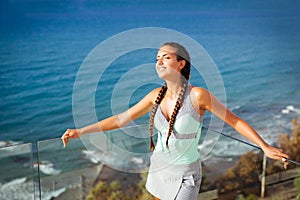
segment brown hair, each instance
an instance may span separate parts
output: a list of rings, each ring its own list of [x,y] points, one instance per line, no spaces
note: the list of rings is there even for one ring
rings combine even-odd
[[[180,72],[182,76],[181,75],[182,90],[181,90],[177,100],[172,114],[169,122],[168,137],[167,135],[166,145],[168,149],[168,144],[169,138],[171,135],[176,118],[177,114],[183,103],[184,97],[187,87],[187,81],[189,80],[190,74],[190,70],[191,66],[190,61],[190,57],[188,51],[181,45],[177,43],[171,42],[166,42],[168,43],[164,43],[161,47],[166,46],[170,46],[176,49],[177,61],[185,60],[185,64],[184,68],[182,68]],[[154,117],[156,113],[158,107],[165,95],[167,90],[167,87],[165,83],[161,88],[156,99],[152,109],[149,122],[150,140],[150,150],[153,151],[155,147],[152,137],[153,135],[153,127]]]

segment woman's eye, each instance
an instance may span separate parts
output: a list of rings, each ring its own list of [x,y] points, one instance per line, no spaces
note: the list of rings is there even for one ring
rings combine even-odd
[[[163,56],[162,59],[165,60],[170,59],[170,56]],[[162,58],[156,58],[156,62],[157,62]]]

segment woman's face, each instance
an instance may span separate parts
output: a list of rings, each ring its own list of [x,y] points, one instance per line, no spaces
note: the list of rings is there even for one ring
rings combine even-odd
[[[177,60],[176,49],[170,46],[162,46],[159,50],[157,54],[156,63],[156,70],[160,78],[167,80],[173,80],[171,81],[180,80],[181,73],[180,72],[181,70],[184,66],[185,65],[185,61],[183,60],[179,61]]]

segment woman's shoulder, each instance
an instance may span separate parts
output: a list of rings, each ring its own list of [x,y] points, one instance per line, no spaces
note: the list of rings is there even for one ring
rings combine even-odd
[[[209,93],[209,91],[208,90],[204,88],[191,85],[191,94],[194,96],[199,98],[200,97],[204,95],[208,95]]]
[[[159,91],[160,93],[161,87],[157,87],[159,88],[156,88],[149,92],[149,94],[156,95],[158,95]]]
[[[146,96],[150,98],[151,99],[155,99],[158,95],[161,89],[162,88],[156,88],[154,89],[147,94]]]
[[[202,115],[203,115],[206,109],[206,106],[209,104],[210,100],[210,93],[207,89],[200,87],[195,86],[191,86],[190,93],[190,99],[193,106],[195,110],[199,111],[199,114]]]

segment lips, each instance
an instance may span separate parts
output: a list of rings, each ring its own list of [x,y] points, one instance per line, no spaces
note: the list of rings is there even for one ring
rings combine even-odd
[[[163,66],[159,66],[158,69],[159,71],[163,71],[167,69],[167,68]]]
[[[161,67],[160,66],[159,71],[163,71],[166,70],[166,67]]]

